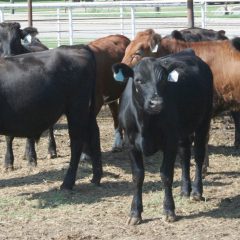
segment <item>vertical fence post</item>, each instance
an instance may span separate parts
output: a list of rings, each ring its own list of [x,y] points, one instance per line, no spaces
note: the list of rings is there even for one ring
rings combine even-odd
[[[135,11],[134,7],[131,7],[131,20],[132,34],[132,39],[134,39],[135,35]]]
[[[72,15],[72,8],[70,7],[68,8],[69,22],[69,44],[72,45],[73,45],[73,30]]]
[[[60,10],[61,9],[57,8],[57,46],[60,46],[61,44],[61,33],[60,18]]]
[[[206,1],[202,1],[201,4],[201,27],[204,28],[206,27],[206,4],[207,6]]]
[[[0,9],[0,22],[4,22],[4,9]]]
[[[121,33],[123,36],[124,32],[124,28],[123,17],[123,7],[120,7],[120,13],[121,27]]]

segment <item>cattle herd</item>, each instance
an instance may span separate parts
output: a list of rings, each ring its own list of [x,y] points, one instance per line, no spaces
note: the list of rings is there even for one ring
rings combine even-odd
[[[144,180],[144,169],[143,156],[149,156],[160,150],[164,153],[160,172],[164,193],[163,208],[166,221],[171,222],[176,220],[174,201],[172,191],[175,158],[178,153],[181,160],[182,176],[181,195],[198,201],[203,199],[203,188],[202,177],[208,167],[208,143],[211,118],[226,110],[230,110],[235,124],[235,146],[240,147],[240,86],[239,82],[240,70],[240,38],[228,39],[225,35],[225,31],[216,31],[198,28],[185,29],[180,31],[174,30],[171,35],[163,37],[151,29],[139,32],[133,41],[122,35],[112,35],[101,38],[84,45],[62,46],[49,50],[36,37],[37,29],[33,28],[21,29],[20,24],[15,22],[2,22],[0,26],[0,134],[6,135],[6,151],[4,168],[13,170],[14,158],[12,144],[14,137],[27,137],[25,155],[30,165],[37,166],[35,143],[44,131],[49,128],[49,158],[57,157],[56,145],[53,132],[54,125],[62,115],[66,116],[68,124],[71,154],[69,167],[60,189],[72,189],[75,183],[77,170],[81,154],[85,158],[89,156],[91,160],[93,173],[92,182],[99,186],[103,172],[101,158],[100,139],[96,116],[104,104],[108,105],[112,114],[115,131],[115,139],[112,150],[121,152],[123,145],[127,146],[131,163],[133,182],[133,196],[128,223],[134,225],[142,222],[142,188]],[[195,177],[192,184],[190,177],[190,161],[192,144],[196,164]]]

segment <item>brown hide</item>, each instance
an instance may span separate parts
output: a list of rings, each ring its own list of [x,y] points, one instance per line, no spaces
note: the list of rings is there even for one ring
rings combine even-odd
[[[101,38],[89,43],[89,46],[93,51],[95,55],[97,68],[97,81],[96,79],[97,87],[97,112],[98,112],[103,104],[113,101],[119,98],[121,94],[125,87],[115,81],[114,82],[112,71],[111,69],[113,64],[121,61],[124,55],[126,47],[131,42],[128,38],[122,35],[112,35],[105,37]]]
[[[151,29],[149,29],[143,32],[139,32],[134,40],[128,45],[122,62],[131,66],[135,65],[142,57],[149,56],[159,57],[178,52],[186,48],[192,48],[198,56],[206,62],[210,67],[213,73],[214,79],[215,96],[214,103],[214,113],[230,108],[235,109],[240,109],[240,51],[234,48],[230,40],[201,42],[184,42],[179,40],[167,38],[162,38]],[[155,54],[151,51],[154,40],[158,45],[158,50]],[[155,41],[156,38],[159,41]]]

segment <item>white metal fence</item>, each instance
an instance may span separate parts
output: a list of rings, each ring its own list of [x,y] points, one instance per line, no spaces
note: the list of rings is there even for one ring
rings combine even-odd
[[[130,1],[108,2],[82,2],[74,3],[70,2],[60,3],[33,3],[33,26],[38,28],[40,34],[39,37],[47,46],[52,47],[63,44],[69,44],[85,42],[107,35],[120,33],[132,38],[134,37],[136,32],[148,28],[153,28],[163,35],[169,34],[174,29],[188,28],[186,1],[177,0],[160,1],[156,0],[154,1]],[[230,17],[226,10],[225,4],[217,6],[214,6],[215,12],[208,18],[209,9],[213,7],[206,3],[213,2],[212,0],[206,1],[194,1],[195,22],[195,26],[201,27],[212,28],[217,30],[222,29],[226,30],[229,37],[239,35],[240,18],[235,14],[240,14],[240,4],[231,7],[232,16]],[[16,21],[20,22],[22,27],[27,27],[27,3],[18,3],[12,4],[0,3],[0,21]],[[223,0],[217,2],[227,2]],[[222,16],[226,12],[226,17]],[[14,14],[11,13],[14,8]]]

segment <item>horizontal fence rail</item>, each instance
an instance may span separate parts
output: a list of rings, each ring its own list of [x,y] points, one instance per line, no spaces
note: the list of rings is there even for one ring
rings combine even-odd
[[[134,38],[135,34],[139,31],[149,28],[153,28],[163,36],[168,34],[175,29],[182,29],[188,27],[187,12],[187,6],[186,1],[167,0],[169,1],[125,1],[87,2],[33,3],[33,26],[37,28],[39,32],[39,37],[43,43],[50,47],[55,47],[64,44],[86,43],[97,38],[112,34],[124,34],[130,38]],[[240,4],[226,5],[224,0],[214,1],[194,1],[195,26],[200,27],[211,28],[217,30],[224,29],[229,37],[231,37],[239,35],[240,15]],[[26,27],[28,23],[27,3],[16,3],[12,4],[0,3],[0,21],[19,21],[22,27]]]

